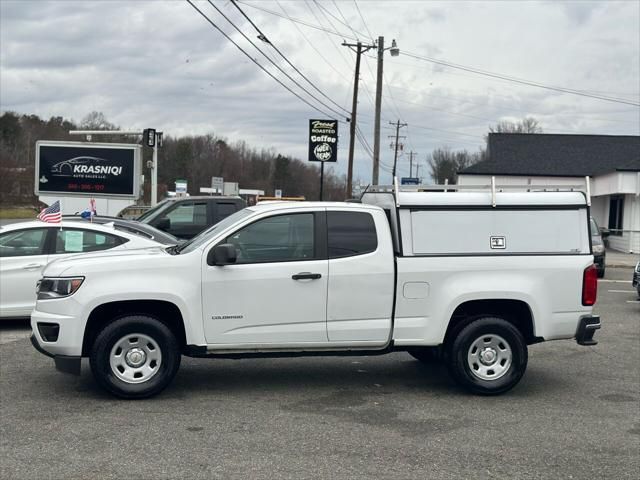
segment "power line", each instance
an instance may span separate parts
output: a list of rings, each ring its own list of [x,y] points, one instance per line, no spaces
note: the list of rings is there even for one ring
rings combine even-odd
[[[210,5],[237,31],[257,50],[272,64],[292,82],[299,88],[316,101],[333,113],[339,116],[345,115],[342,113],[337,111],[325,103],[306,89],[306,88],[299,83],[285,71],[275,62],[268,56],[238,27],[210,0],[207,0]],[[339,108],[343,107],[338,106]],[[345,110],[345,112],[349,112]]]
[[[273,49],[304,79],[317,91],[333,104],[348,114],[350,114],[350,112],[337,103],[322,91],[305,75],[294,65],[289,60],[269,39],[261,30],[247,15],[239,6],[235,0],[230,1],[251,24],[259,34],[260,40],[272,46]]]
[[[370,39],[373,41],[375,39],[373,35],[371,33],[359,7],[357,1],[358,0],[353,0],[358,13],[360,17],[361,18],[366,30],[369,35]]]
[[[300,33],[305,40],[318,55],[321,58],[337,73],[344,79],[347,81],[349,81],[347,77],[334,66],[315,46],[302,31],[298,26],[294,20],[290,17],[280,2],[276,0],[276,2],[281,10],[283,11],[284,16],[280,15],[283,18],[290,20],[299,33]],[[245,5],[253,6],[249,4]],[[243,1],[239,3],[244,3]]]
[[[356,36],[356,40],[359,40],[359,38],[368,38],[360,32],[355,31],[346,21],[342,21],[334,15],[327,9],[320,4],[317,0],[313,0],[317,7],[325,12],[337,21],[345,26],[350,29],[352,33]],[[338,31],[331,23],[334,30]],[[340,12],[339,7],[338,10]],[[335,6],[335,0],[334,3]]]
[[[479,75],[505,80],[511,82],[549,90],[567,94],[576,95],[606,101],[640,107],[640,103],[618,98],[591,94],[584,91],[571,89],[563,87],[558,87],[547,85],[541,83],[509,76],[458,64],[423,56],[408,52],[402,51],[403,55],[416,59],[440,65],[473,73]]]
[[[317,30],[321,30],[344,39],[348,39],[356,41],[359,39],[348,35],[345,35],[334,30],[331,30],[311,24],[302,20],[284,15],[269,9],[252,4],[246,2],[241,0],[236,0],[242,4],[261,11],[265,13],[268,13],[278,17],[292,21],[294,23],[300,24]]]
[[[199,14],[237,48],[255,64],[288,91],[313,109],[327,116],[331,116],[326,113],[295,92],[276,77],[252,57],[229,36],[198,8],[193,4],[191,0],[186,0]]]

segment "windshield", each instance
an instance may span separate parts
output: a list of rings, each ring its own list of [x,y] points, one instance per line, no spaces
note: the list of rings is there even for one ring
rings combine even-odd
[[[159,214],[159,212],[163,211],[166,207],[172,200],[168,198],[160,202],[154,207],[150,209],[138,217],[136,220],[140,222],[147,223],[154,218]]]
[[[220,232],[237,222],[242,220],[253,213],[253,210],[247,208],[238,211],[222,220],[208,229],[202,232],[192,239],[179,246],[176,252],[179,253],[186,253],[194,250],[206,243]]]

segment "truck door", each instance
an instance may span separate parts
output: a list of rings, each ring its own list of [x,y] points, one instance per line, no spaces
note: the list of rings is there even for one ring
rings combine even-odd
[[[327,215],[329,274],[327,313],[327,331],[330,342],[372,342],[384,346],[390,338],[394,295],[394,257],[389,227],[382,211],[374,216],[371,212],[328,210]]]
[[[237,259],[235,264],[220,266],[211,266],[206,263],[206,250],[204,257],[202,291],[205,336],[208,344],[226,344],[273,347],[300,344],[327,344],[326,317],[328,262],[326,258],[326,244],[322,240],[326,233],[323,213],[310,211],[299,213],[286,213],[261,218],[233,233],[220,243],[230,243],[236,247]]]

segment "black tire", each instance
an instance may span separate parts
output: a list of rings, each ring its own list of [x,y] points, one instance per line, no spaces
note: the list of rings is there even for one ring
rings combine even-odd
[[[417,360],[425,364],[436,364],[442,362],[442,352],[440,347],[415,347],[406,351]]]
[[[448,351],[449,369],[451,374],[458,384],[475,394],[486,395],[495,395],[503,393],[513,388],[521,379],[526,369],[528,358],[527,346],[522,334],[514,325],[499,317],[480,317],[461,329],[457,335],[453,338]],[[494,373],[499,375],[495,378],[480,378],[481,373],[474,373],[478,365],[489,371],[484,377],[491,376],[491,368],[479,362],[475,362],[473,368],[468,359],[473,344],[491,339],[494,341],[499,338],[497,350],[505,347],[504,353],[510,351],[510,362],[506,360],[504,366],[500,365],[501,359],[495,365]],[[503,374],[498,372],[503,368]],[[506,342],[506,346],[501,343]]]
[[[174,335],[166,325],[153,317],[141,315],[134,315],[120,318],[106,325],[96,338],[90,353],[90,364],[92,372],[98,384],[113,395],[126,399],[134,399],[147,398],[157,394],[167,387],[174,377],[179,367],[181,359],[180,347]],[[150,378],[140,383],[129,383],[118,377],[111,365],[110,361],[112,349],[125,338],[131,338],[137,335],[148,337],[155,345],[151,344],[154,352],[157,345],[160,355],[157,370],[149,374]]]
[[[604,278],[605,274],[605,267],[600,268],[602,269],[597,270],[597,277],[600,278]]]

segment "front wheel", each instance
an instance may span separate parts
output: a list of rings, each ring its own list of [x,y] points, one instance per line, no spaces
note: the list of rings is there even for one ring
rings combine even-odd
[[[91,350],[90,359],[91,370],[98,384],[114,395],[122,398],[133,399],[150,397],[162,391],[172,380],[180,366],[181,354],[177,340],[169,328],[163,323],[152,317],[137,315],[121,318],[107,325],[98,335]]]
[[[482,317],[474,321],[462,329],[452,341],[449,353],[449,369],[454,379],[462,386],[474,393],[484,395],[494,395],[503,393],[514,387],[521,379],[526,369],[528,358],[527,345],[520,331],[513,325],[502,318],[494,317]]]

